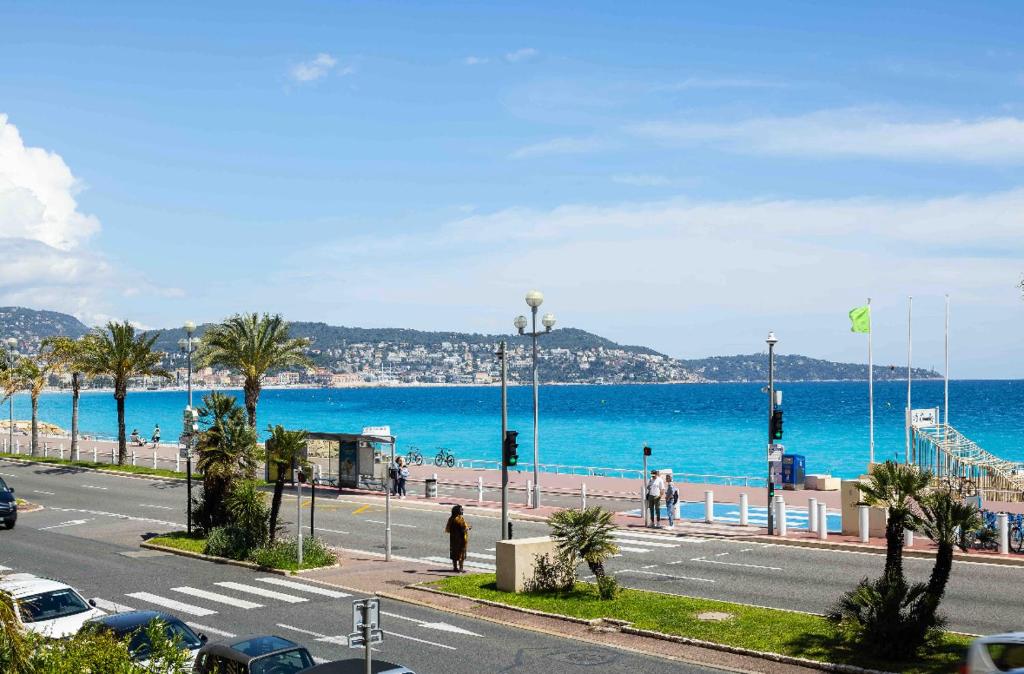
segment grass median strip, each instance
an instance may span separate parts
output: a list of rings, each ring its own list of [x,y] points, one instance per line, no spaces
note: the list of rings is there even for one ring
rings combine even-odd
[[[262,567],[288,571],[308,570],[332,565],[336,563],[336,556],[318,539],[311,539],[305,537],[303,543],[303,563],[300,567],[297,562],[297,544],[294,539],[286,538],[250,551],[244,556],[240,555],[235,561],[250,562]],[[189,552],[203,554],[213,557],[218,557],[207,552],[207,537],[196,534],[191,535],[183,531],[176,531],[147,539],[147,543],[164,546]],[[232,559],[228,557],[220,557],[224,559]]]
[[[585,619],[606,618],[627,621],[637,628],[759,651],[881,670],[929,674],[954,670],[970,640],[964,636],[947,633],[933,653],[913,663],[898,663],[867,658],[838,640],[830,623],[821,616],[720,601],[628,589],[623,589],[615,600],[602,601],[590,584],[580,583],[572,592],[552,593],[508,593],[496,590],[494,574],[475,574],[446,578],[431,584],[438,589],[468,597],[483,599],[516,607]]]
[[[195,553],[203,554],[206,546],[206,537],[197,535],[190,535],[186,532],[180,531],[167,533],[163,535],[147,539],[148,543],[169,547]]]

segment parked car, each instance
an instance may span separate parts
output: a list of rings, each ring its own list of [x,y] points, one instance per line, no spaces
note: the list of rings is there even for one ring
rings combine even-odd
[[[265,635],[263,636],[247,636],[228,644],[208,644],[202,647],[197,656],[193,670],[193,674],[291,674],[304,671],[314,666],[314,661],[307,649],[294,642],[279,636]]]
[[[207,636],[197,633],[175,616],[160,611],[128,611],[121,613],[107,615],[88,621],[83,629],[109,630],[117,639],[129,638],[129,650],[136,661],[144,664],[148,663],[151,650],[151,645],[147,632],[148,625],[156,618],[163,622],[165,635],[170,639],[179,639],[182,648],[188,651],[190,665],[194,662],[199,651],[207,641]]]
[[[106,614],[96,607],[93,601],[84,599],[74,588],[58,581],[39,577],[26,573],[17,573],[0,577],[0,589],[12,597],[17,607],[16,616],[23,627],[30,631],[54,638],[62,638],[76,634],[86,621]]]
[[[304,670],[302,674],[365,674],[365,661],[361,659],[345,659],[319,664],[308,670]],[[400,665],[380,660],[371,660],[371,669],[373,674],[415,674],[412,670]]]
[[[972,642],[968,650],[966,661],[960,668],[961,674],[996,674],[1011,673],[1020,674],[1024,673],[1024,632],[1014,632],[978,638]]]
[[[10,488],[0,477],[0,519],[7,529],[14,529],[17,519],[17,504],[13,488]]]

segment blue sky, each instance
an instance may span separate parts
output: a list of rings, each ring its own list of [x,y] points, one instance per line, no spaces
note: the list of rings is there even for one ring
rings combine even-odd
[[[527,288],[540,287],[560,322],[685,357],[758,351],[769,328],[779,332],[781,351],[862,360],[864,341],[848,332],[846,311],[873,296],[878,362],[905,362],[905,296],[914,295],[917,364],[940,365],[943,294],[953,297],[953,376],[1024,376],[1019,335],[1024,331],[1024,304],[1014,286],[1024,268],[1024,13],[1018,3],[770,3],[313,3],[12,3],[0,4],[0,235],[19,262],[0,272],[0,301],[71,311],[90,323],[114,316],[153,326],[217,319],[239,310],[276,310],[291,318],[352,325],[498,331],[509,329]]]

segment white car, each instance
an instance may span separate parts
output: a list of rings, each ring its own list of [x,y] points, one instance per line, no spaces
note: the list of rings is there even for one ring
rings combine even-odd
[[[1001,674],[1005,673],[1024,674],[1024,632],[1015,632],[978,638],[970,645],[965,663],[960,670],[965,674]]]
[[[67,584],[25,573],[0,576],[0,590],[12,596],[17,607],[16,616],[25,629],[51,638],[65,638],[78,632],[86,621],[104,615],[105,612],[95,607],[93,602],[85,600],[76,590]]]

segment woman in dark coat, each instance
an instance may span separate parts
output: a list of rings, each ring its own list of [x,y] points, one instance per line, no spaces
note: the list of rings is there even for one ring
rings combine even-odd
[[[445,526],[444,532],[449,534],[450,540],[450,555],[453,565],[453,572],[464,572],[464,563],[468,545],[470,527],[463,516],[463,509],[461,505],[454,505],[451,514]]]

